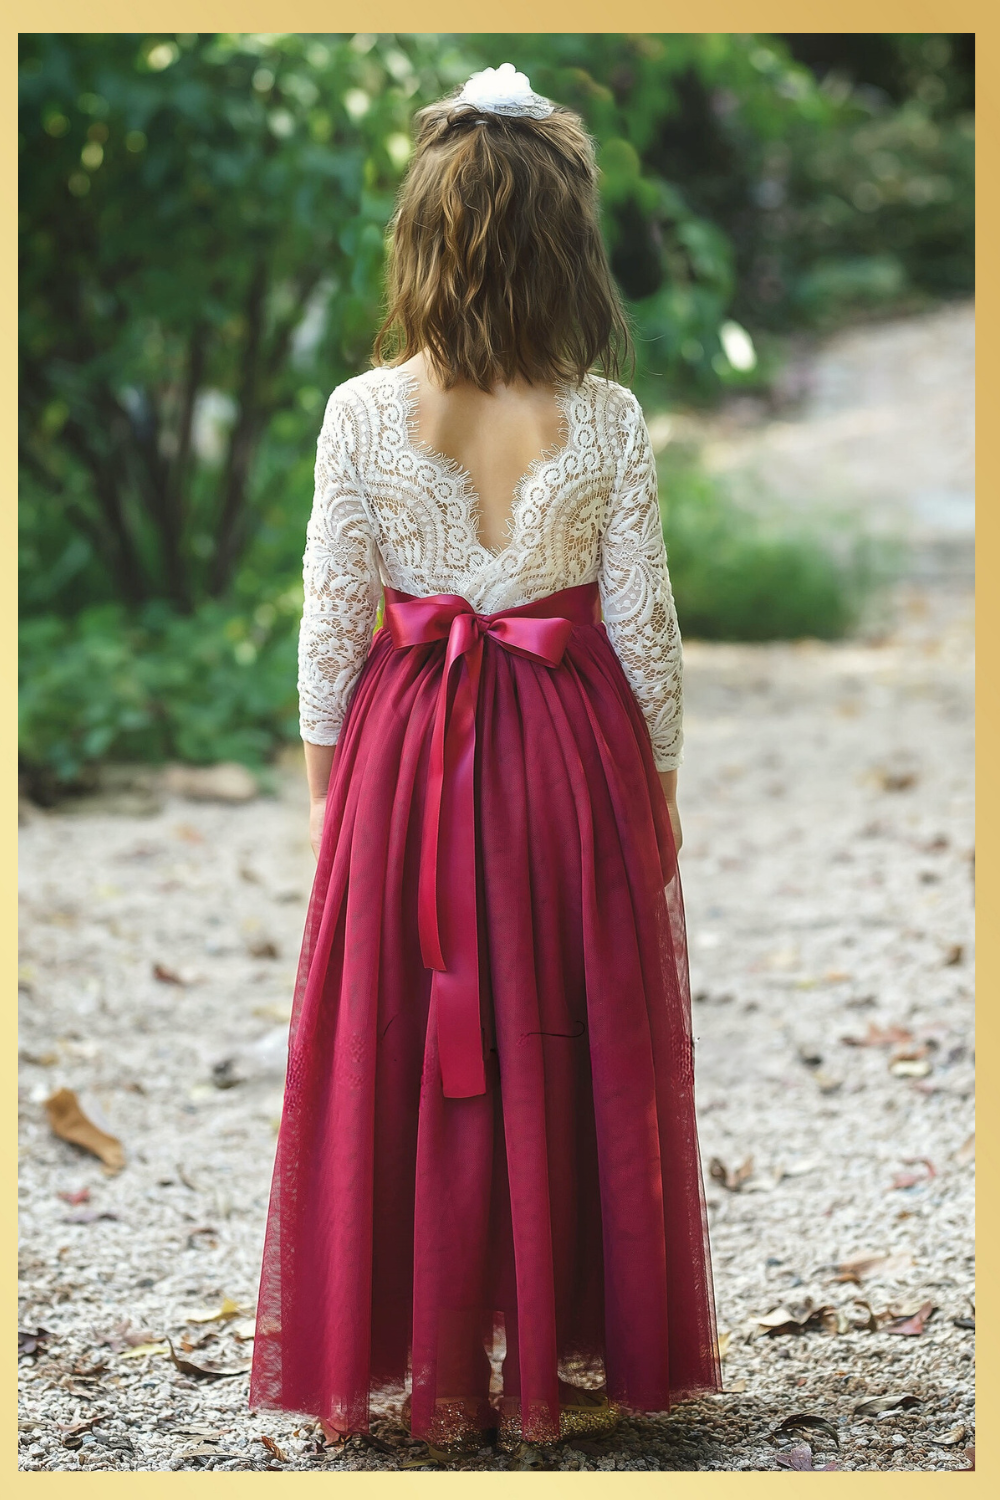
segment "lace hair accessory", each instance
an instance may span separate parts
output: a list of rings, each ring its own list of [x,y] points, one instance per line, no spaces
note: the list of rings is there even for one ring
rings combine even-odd
[[[472,109],[509,117],[547,118],[555,110],[552,102],[532,90],[528,77],[514,68],[513,64],[505,62],[498,68],[489,68],[473,74],[465,84],[454,105],[455,109]]]

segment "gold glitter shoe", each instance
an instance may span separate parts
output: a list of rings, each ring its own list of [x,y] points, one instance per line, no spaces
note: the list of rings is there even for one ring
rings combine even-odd
[[[576,1436],[596,1438],[606,1435],[613,1431],[620,1419],[620,1408],[609,1400],[606,1386],[595,1390],[568,1385],[560,1380],[560,1438],[564,1439]]]

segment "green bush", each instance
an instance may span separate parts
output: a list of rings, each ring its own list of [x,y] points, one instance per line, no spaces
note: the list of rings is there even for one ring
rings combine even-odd
[[[886,546],[858,532],[853,526],[819,525],[767,519],[739,505],[724,488],[685,459],[661,463],[661,501],[672,585],[682,634],[689,638],[753,642],[810,637],[831,640],[845,636],[858,622],[866,603],[891,572],[892,558]]]
[[[233,759],[258,768],[297,735],[296,642],[301,593],[297,584],[271,591],[254,609],[212,602],[186,617],[159,603],[132,614],[119,605],[90,606],[72,618],[44,613],[21,622],[20,752],[30,792],[45,803],[69,788],[86,788],[95,766],[103,760],[162,762],[173,759],[201,763]],[[684,458],[663,463],[663,510],[672,581],[682,632],[688,638],[745,641],[814,637],[833,640],[850,630],[884,571],[885,561],[862,537],[768,524],[733,501],[724,489]]]
[[[297,734],[295,639],[302,593],[290,588],[243,614],[213,603],[184,618],[165,606],[150,606],[135,617],[117,605],[94,606],[69,619],[50,614],[31,617],[22,623],[20,637],[20,754],[31,792],[44,802],[60,788],[86,785],[89,768],[104,759],[161,762],[172,759],[201,763],[232,759],[254,766],[264,765],[279,745]]]

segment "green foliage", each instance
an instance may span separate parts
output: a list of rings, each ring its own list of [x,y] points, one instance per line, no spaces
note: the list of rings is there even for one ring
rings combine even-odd
[[[21,33],[21,191],[20,466],[23,754],[29,767],[67,783],[100,756],[263,759],[294,726],[294,608],[319,423],[329,390],[365,365],[380,312],[385,229],[410,150],[410,116],[480,67],[510,57],[543,91],[579,109],[598,142],[607,243],[637,331],[636,391],[653,406],[714,399],[728,388],[768,381],[782,330],[823,326],[972,288],[973,143],[967,38],[941,35],[579,34],[135,34]],[[848,630],[871,569],[864,553],[762,529],[691,471],[667,478],[670,561],[685,631],[744,640]]]
[[[844,636],[855,625],[874,589],[885,580],[892,564],[886,549],[850,528],[788,523],[775,524],[738,505],[720,484],[683,459],[661,464],[661,499],[672,586],[682,634],[692,638],[753,642],[810,637],[831,640]]]
[[[409,149],[408,126],[413,105],[451,85],[466,69],[453,47],[437,38],[187,35],[173,38],[83,33],[21,36],[21,456],[31,511],[26,561],[54,602],[69,582],[75,602],[114,597],[134,605],[163,596],[183,610],[229,589],[240,560],[289,499],[286,453],[312,449],[323,401],[332,386],[364,366],[379,317],[384,230]]]
[[[258,602],[253,612],[237,613],[213,601],[186,617],[161,604],[148,606],[135,617],[118,604],[89,607],[72,620],[48,613],[22,621],[20,644],[20,748],[22,763],[37,791],[78,783],[92,764],[103,759],[208,762],[232,759],[256,766],[266,762],[277,747],[297,734],[295,635],[302,594],[294,588]]]

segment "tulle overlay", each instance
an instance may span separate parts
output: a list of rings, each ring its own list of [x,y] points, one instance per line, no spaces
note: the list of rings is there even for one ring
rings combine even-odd
[[[250,1395],[251,1405],[313,1414],[343,1432],[367,1430],[373,1400],[408,1389],[412,1433],[442,1444],[487,1431],[538,1442],[560,1436],[560,1382],[608,1389],[610,1400],[626,1408],[663,1411],[678,1399],[720,1387],[704,1199],[694,1114],[692,1041],[682,900],[671,835],[646,725],[602,624],[576,626],[555,670],[485,640],[476,710],[477,863],[482,1012],[488,1055],[486,1093],[466,1098],[444,1098],[417,921],[417,892],[429,744],[445,654],[442,643],[395,649],[385,627],[376,632],[337,745],[291,1020],[288,1068],[266,1234]]]

